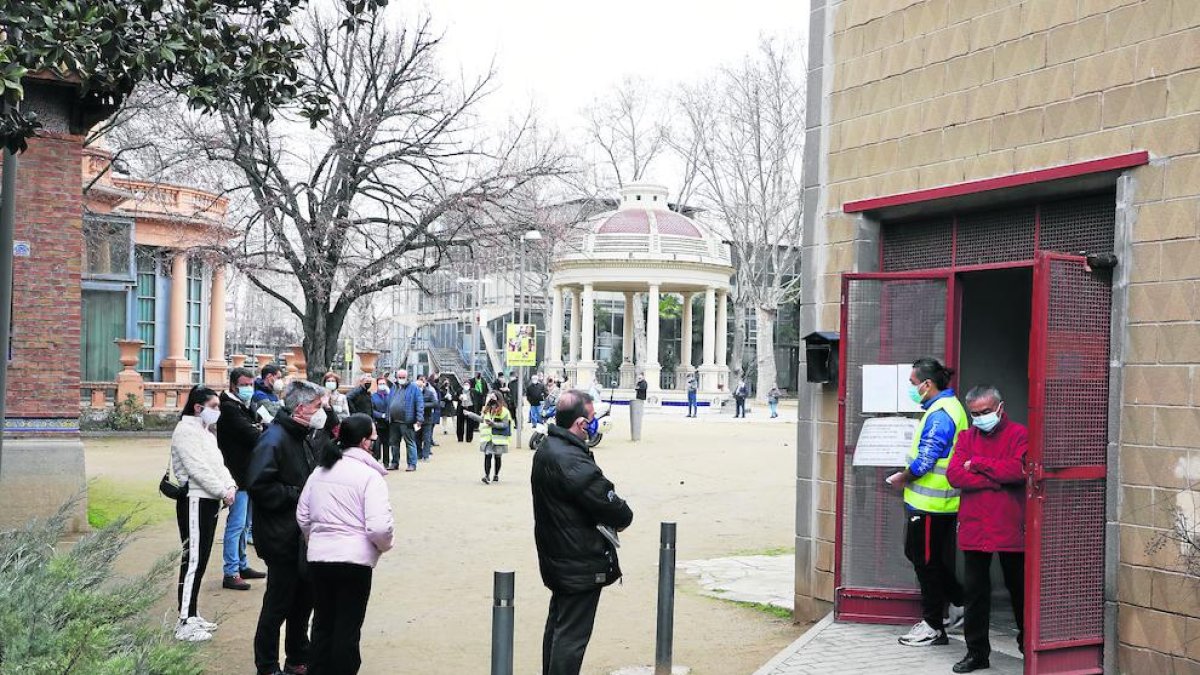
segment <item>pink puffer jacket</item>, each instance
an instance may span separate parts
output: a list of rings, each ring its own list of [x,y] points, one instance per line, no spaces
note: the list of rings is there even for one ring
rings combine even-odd
[[[319,468],[310,476],[301,494],[296,513],[297,521],[308,543],[307,559],[311,562],[342,562],[374,567],[380,555],[393,547],[393,516],[385,480],[386,469],[368,453],[358,448],[351,448],[331,469]]]

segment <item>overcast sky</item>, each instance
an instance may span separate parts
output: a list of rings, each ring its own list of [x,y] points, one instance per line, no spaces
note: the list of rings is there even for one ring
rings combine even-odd
[[[694,80],[754,49],[761,35],[800,41],[807,31],[808,3],[797,0],[742,0],[738,2],[697,0],[425,0],[424,6],[447,37],[442,53],[447,67],[478,74],[495,57],[500,88],[488,107],[493,111],[523,111],[533,100],[542,118],[569,133],[577,121],[577,112],[626,75],[638,75],[660,84]]]

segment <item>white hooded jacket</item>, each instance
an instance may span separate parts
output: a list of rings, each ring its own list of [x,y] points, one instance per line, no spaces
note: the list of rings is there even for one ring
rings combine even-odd
[[[187,481],[189,488],[189,495],[220,500],[230,488],[236,490],[236,484],[225,464],[214,434],[205,429],[199,417],[186,415],[181,418],[172,435],[171,444],[171,467],[176,480],[181,484]]]

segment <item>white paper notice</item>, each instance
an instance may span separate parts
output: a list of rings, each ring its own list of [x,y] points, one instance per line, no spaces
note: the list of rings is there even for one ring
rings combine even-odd
[[[907,464],[906,458],[912,444],[914,435],[917,430],[918,420],[906,417],[879,417],[865,420],[853,454],[853,466],[901,467]]]
[[[862,413],[894,413],[898,412],[897,403],[897,366],[893,365],[866,364],[862,366]]]

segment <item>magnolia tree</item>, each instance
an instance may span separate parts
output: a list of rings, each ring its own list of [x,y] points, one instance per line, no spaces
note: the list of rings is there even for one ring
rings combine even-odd
[[[303,47],[298,66],[303,85],[323,101],[327,114],[314,117],[311,131],[298,122],[305,111],[283,107],[272,122],[264,122],[252,107],[237,98],[219,102],[215,117],[181,115],[173,129],[182,163],[202,162],[223,176],[220,190],[232,197],[240,214],[238,238],[216,248],[257,288],[273,298],[300,320],[310,377],[318,380],[340,352],[340,335],[357,301],[406,282],[414,283],[449,259],[451,253],[504,235],[504,213],[515,192],[538,178],[556,175],[562,169],[550,146],[538,144],[531,117],[501,132],[479,128],[473,113],[491,86],[492,72],[466,83],[443,76],[436,56],[442,39],[431,31],[428,19],[393,29],[380,13],[368,12],[354,22],[313,13],[297,37]]]
[[[765,40],[756,54],[746,57],[741,64],[721,70],[714,78],[681,90],[676,105],[679,123],[670,144],[688,166],[694,166],[697,176],[697,193],[701,204],[713,210],[725,224],[734,259],[736,284],[732,296],[735,318],[731,366],[736,377],[741,375],[746,316],[752,309],[757,321],[756,359],[757,395],[762,399],[776,383],[777,372],[774,348],[775,323],[780,305],[794,301],[798,294],[798,270],[802,224],[802,185],[800,173],[804,132],[804,88],[796,73],[804,72],[793,49]]]

